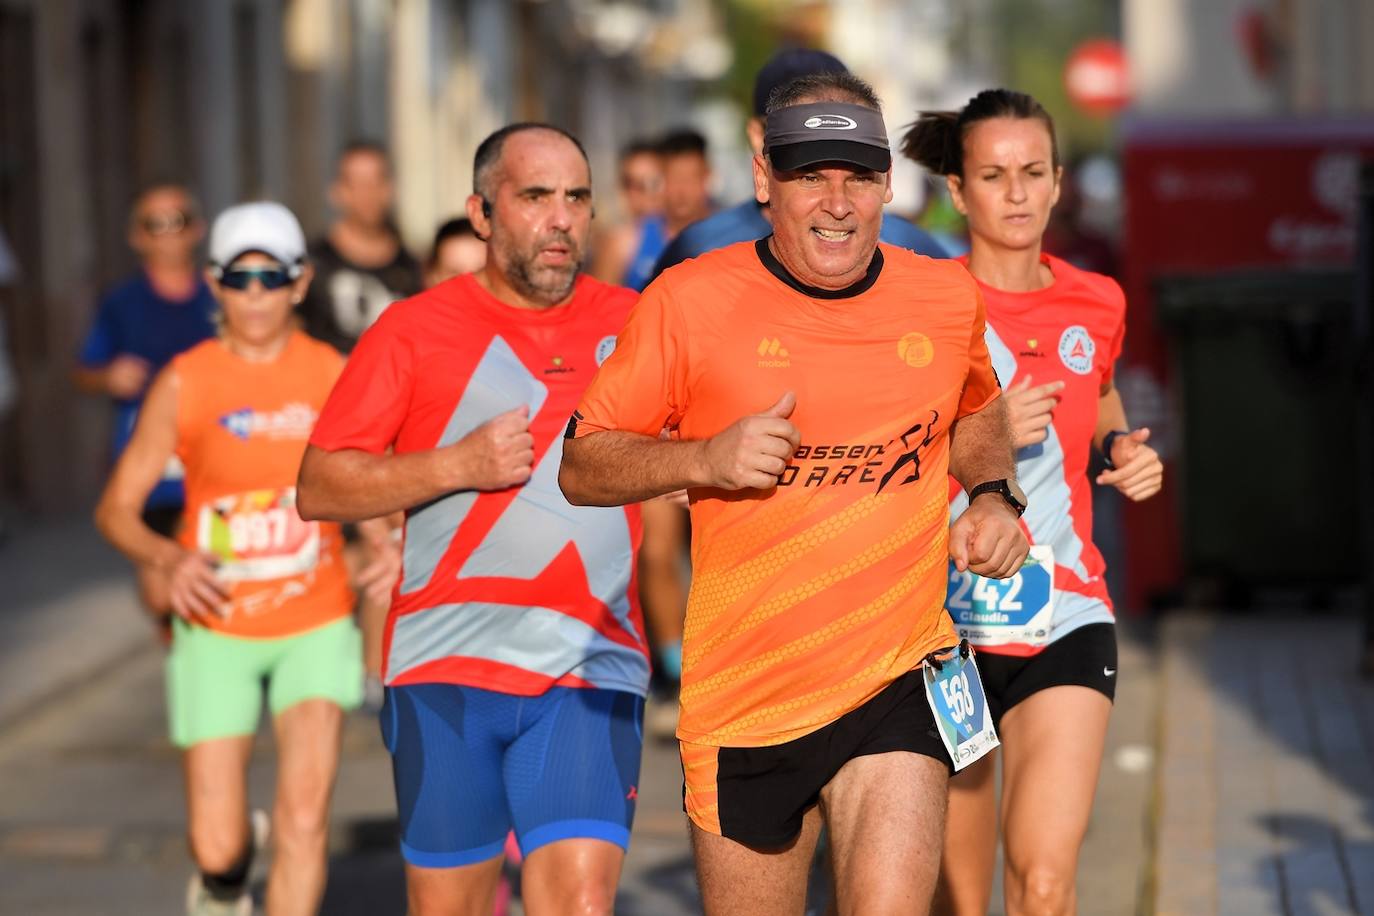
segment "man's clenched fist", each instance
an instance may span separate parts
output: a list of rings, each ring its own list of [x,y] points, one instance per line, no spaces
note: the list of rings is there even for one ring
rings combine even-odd
[[[457,466],[458,489],[495,491],[525,483],[531,476],[534,457],[534,441],[529,431],[529,407],[523,405],[486,422],[449,447],[452,460]]]
[[[959,571],[969,570],[987,578],[1004,579],[1014,575],[1024,562],[1029,552],[1029,543],[1019,524],[1017,515],[1000,495],[985,493],[976,498],[949,529],[949,553]]]
[[[705,442],[703,452],[705,485],[725,490],[768,489],[774,488],[800,442],[799,430],[788,420],[796,406],[796,396],[788,390],[771,407],[759,414],[744,417]]]

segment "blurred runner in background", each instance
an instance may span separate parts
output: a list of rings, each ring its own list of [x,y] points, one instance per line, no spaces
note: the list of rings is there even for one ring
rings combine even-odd
[[[476,151],[468,216],[488,244],[487,265],[392,307],[364,336],[330,397],[300,470],[301,508],[306,517],[351,520],[405,510],[404,572],[388,615],[382,729],[392,759],[412,916],[491,913],[508,830],[514,830],[524,856],[522,898],[531,913],[610,914],[637,804],[643,700],[650,674],[633,573],[640,526],[638,508],[586,509],[570,507],[556,485],[567,419],[598,365],[608,357],[636,295],[580,274],[592,216],[590,167],[578,140],[549,125],[522,123],[503,128],[484,140]]]
[[[629,142],[620,153],[618,180],[624,220],[608,229],[595,234],[594,261],[590,271],[592,276],[607,283],[622,285],[638,290],[647,284],[653,266],[669,239],[663,214],[663,166],[657,142],[642,139]]]
[[[368,141],[357,141],[347,146],[339,156],[328,199],[338,215],[325,236],[312,242],[309,251],[317,276],[299,309],[307,332],[346,354],[352,350],[360,336],[392,302],[414,294],[423,287],[420,265],[405,249],[393,223],[394,184],[389,156],[381,145]]]
[[[448,220],[437,229],[430,255],[426,263],[425,278],[426,287],[432,287],[453,277],[478,271],[486,264],[486,243],[478,237],[470,220],[464,217]]]
[[[392,219],[394,188],[391,161],[384,147],[371,141],[356,141],[345,147],[338,159],[328,198],[337,215],[325,236],[311,243],[308,255],[317,274],[298,309],[307,332],[345,354],[351,352],[359,337],[392,302],[420,292],[424,284],[419,264],[404,247]],[[388,606],[365,596],[361,612],[368,675],[368,704],[374,708],[381,703],[380,675],[383,627]],[[370,563],[375,551],[360,542],[351,526],[345,528],[347,562],[355,572]]]
[[[702,134],[692,128],[679,128],[668,132],[660,142],[658,147],[663,166],[663,209],[665,232],[668,239],[674,238],[689,225],[710,216],[714,208],[710,198],[711,167],[709,161],[707,141]]]
[[[204,235],[204,224],[194,197],[181,184],[153,184],[138,194],[132,206],[127,239],[141,262],[138,271],[102,296],[94,323],[84,341],[73,376],[81,390],[109,397],[114,405],[112,454],[117,458],[128,444],[150,382],[173,357],[214,335],[215,301],[195,261],[195,250]],[[171,453],[141,509],[144,524],[164,537],[173,537],[183,514],[182,468],[179,459]],[[165,573],[147,564],[137,564],[138,583],[143,604],[164,626],[171,610]]]
[[[312,427],[344,360],[336,351],[297,330],[291,312],[312,279],[296,217],[280,204],[263,202],[231,207],[216,220],[210,240],[210,284],[222,308],[220,335],[175,358],[155,380],[128,447],[114,471],[95,515],[102,534],[134,561],[168,575],[175,628],[167,668],[167,703],[172,741],[184,751],[189,842],[198,870],[187,887],[187,913],[250,914],[249,872],[266,836],[266,817],[248,812],[247,769],[265,692],[276,737],[278,780],[271,822],[275,848],[267,888],[267,912],[273,916],[304,916],[317,910],[325,885],[329,806],[337,768],[343,711],[357,706],[362,688],[361,639],[351,617],[354,598],[344,566],[339,525],[303,521],[295,507],[295,476]],[[186,507],[178,539],[151,530],[139,513],[168,459],[175,453],[186,467]],[[400,566],[394,549],[388,559],[366,573],[368,587],[388,591]],[[384,521],[360,523],[382,538],[388,533]]]
[[[1135,501],[1151,497],[1161,488],[1163,469],[1159,457],[1147,444],[1149,429],[1130,429],[1112,374],[1124,340],[1126,304],[1121,290],[1112,279],[1079,269],[1043,251],[1042,239],[1059,194],[1062,172],[1052,118],[1040,104],[1025,94],[999,89],[980,92],[959,112],[924,112],[903,140],[904,153],[946,181],[955,206],[967,217],[972,251],[962,260],[978,281],[987,309],[987,345],[1005,393],[1017,451],[1017,476],[1025,488],[1029,507],[1020,521],[1032,544],[1030,559],[1013,577],[999,580],[950,567],[948,607],[957,629],[976,646],[988,702],[1002,739],[1003,776],[1000,810],[995,792],[995,754],[984,757],[952,780],[939,904],[945,914],[985,914],[989,908],[999,822],[1004,840],[1004,902],[1009,915],[1076,913],[1076,865],[1091,812],[1116,682],[1117,646],[1104,562],[1092,539],[1092,495],[1087,475],[1090,453],[1095,447],[1110,467],[1096,478]],[[968,499],[952,482],[951,518],[960,518]]]
[[[8,488],[10,470],[6,465],[10,458],[10,451],[6,446],[6,435],[4,425],[18,400],[19,393],[18,378],[11,355],[8,331],[10,314],[15,306],[11,294],[22,276],[18,262],[4,233],[0,230],[0,547],[9,534],[10,508]]]

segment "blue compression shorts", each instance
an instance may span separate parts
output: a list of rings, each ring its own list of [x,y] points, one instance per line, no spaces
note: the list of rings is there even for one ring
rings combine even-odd
[[[452,684],[419,684],[387,688],[381,719],[383,739],[392,756],[404,859],[413,865],[432,868],[456,867],[483,861],[501,854],[508,831],[513,829],[524,856],[549,843],[572,838],[597,838],[627,848],[636,804],[642,744],[643,698],[625,691],[556,687],[537,697],[525,697]]]

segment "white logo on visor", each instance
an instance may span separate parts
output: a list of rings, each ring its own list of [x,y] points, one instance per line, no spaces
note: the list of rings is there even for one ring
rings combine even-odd
[[[809,118],[804,122],[804,126],[811,129],[852,130],[857,128],[856,122],[848,117],[837,115],[821,115]]]

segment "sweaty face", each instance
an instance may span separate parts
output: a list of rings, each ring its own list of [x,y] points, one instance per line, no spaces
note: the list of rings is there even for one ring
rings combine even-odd
[[[340,161],[335,182],[332,189],[332,201],[344,217],[367,226],[375,227],[383,225],[388,218],[394,199],[394,189],[389,164],[383,156],[375,152],[363,150],[348,155]]]
[[[864,277],[875,250],[881,226],[883,204],[891,200],[890,175],[842,163],[825,163],[790,171],[774,170],[764,156],[754,157],[756,199],[769,205],[773,222],[775,254],[792,275],[802,283],[825,289],[843,289]]]
[[[154,188],[142,196],[137,203],[131,221],[129,238],[131,246],[146,261],[181,263],[192,259],[195,248],[203,236],[204,226],[188,194],[176,187]]]
[[[967,216],[971,236],[997,247],[1017,250],[1039,244],[1060,191],[1060,170],[1054,167],[1051,137],[1046,126],[1039,119],[998,118],[976,122],[964,137],[963,176],[948,176],[948,184],[955,207]]]
[[[690,222],[705,216],[708,207],[710,170],[705,158],[694,153],[684,153],[666,157],[663,164],[664,186],[664,211],[669,220],[675,222]]]
[[[258,278],[249,279],[244,290],[233,289],[211,278],[211,287],[222,308],[224,329],[227,337],[252,345],[266,345],[291,330],[294,300],[304,295],[309,279],[308,271],[298,279],[275,289],[267,289]],[[248,270],[285,271],[285,267],[271,257],[261,253],[251,252],[241,256],[225,268],[225,273]]]
[[[553,305],[569,297],[584,258],[592,214],[591,181],[588,164],[574,144],[562,135],[544,129],[525,130],[506,139],[494,177],[497,185],[492,201],[491,227],[488,260],[521,295],[533,301]]]
[[[638,219],[661,211],[663,206],[663,168],[659,157],[653,153],[643,152],[626,158],[621,164],[619,179],[628,214],[631,218]]]

